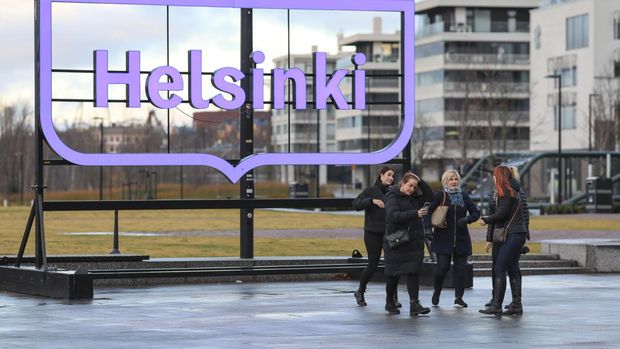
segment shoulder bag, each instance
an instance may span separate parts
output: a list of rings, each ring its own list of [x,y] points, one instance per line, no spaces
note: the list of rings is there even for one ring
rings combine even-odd
[[[516,215],[520,209],[520,199],[519,194],[520,193],[516,192],[517,203],[517,207],[508,223],[502,228],[494,228],[493,233],[493,242],[500,243],[502,243],[506,241],[509,226],[513,221]],[[496,196],[496,207],[498,207],[498,200]]]
[[[404,244],[410,241],[409,232],[409,228],[407,225],[407,227],[395,230],[395,231],[386,234],[386,239],[390,248],[395,248]]]
[[[446,228],[447,226],[446,216],[448,211],[449,206],[445,206],[446,194],[442,189],[443,198],[442,199],[441,205],[436,207],[435,211],[431,214],[431,226],[434,228]]]

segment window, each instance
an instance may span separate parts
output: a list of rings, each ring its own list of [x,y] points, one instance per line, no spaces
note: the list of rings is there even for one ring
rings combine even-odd
[[[582,48],[588,46],[588,32],[589,34],[588,25],[588,14],[583,14],[585,15],[581,15],[567,18],[566,23],[566,44],[567,50],[574,49]]]
[[[422,114],[436,112],[443,111],[444,106],[444,102],[443,98],[436,98],[432,99],[418,100],[415,105],[417,114]]]
[[[618,40],[619,38],[620,40],[620,13],[618,12],[615,13],[614,24],[614,39]]]
[[[562,106],[561,113],[562,111],[562,129],[576,129],[576,104]],[[558,109],[556,105],[554,108],[554,129],[558,131]]]
[[[438,84],[443,82],[444,78],[444,72],[441,68],[440,70],[436,70],[427,72],[419,73],[416,74],[416,86],[421,86]]]
[[[436,55],[440,55],[444,53],[444,41],[428,44],[420,45],[415,47],[415,59],[419,59]]]
[[[577,75],[576,71],[577,67],[573,66],[574,67],[560,69],[555,71],[554,74],[562,76],[561,77],[562,83],[562,87],[572,86],[576,86],[577,84]],[[554,87],[557,88],[557,80],[555,80],[554,83]]]
[[[614,64],[614,77],[620,77],[620,61],[615,61]]]

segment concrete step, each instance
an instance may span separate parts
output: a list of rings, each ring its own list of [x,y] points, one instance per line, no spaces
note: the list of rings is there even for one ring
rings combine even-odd
[[[550,268],[573,267],[578,267],[577,261],[573,260],[562,260],[559,259],[555,260],[521,260],[520,263],[521,268]],[[487,268],[491,268],[492,264],[492,261],[474,261],[470,263],[473,263],[474,269]]]
[[[556,254],[535,254],[527,253],[529,254],[522,255],[520,260],[522,261],[535,260],[558,260],[559,256]],[[490,254],[487,254],[483,255],[472,255],[469,260],[473,262],[478,261],[489,261],[491,260],[491,256]]]
[[[521,271],[522,275],[540,275],[563,274],[583,274],[592,273],[595,271],[589,268],[577,267],[551,267],[523,268],[522,266]],[[491,276],[491,268],[479,268],[474,270],[474,276]]]

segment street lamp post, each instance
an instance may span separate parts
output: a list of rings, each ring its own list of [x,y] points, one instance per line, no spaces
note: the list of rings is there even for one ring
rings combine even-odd
[[[562,191],[563,187],[562,182],[563,182],[562,159],[562,137],[561,139],[562,131],[562,77],[559,73],[545,76],[547,78],[557,79],[558,89],[558,115],[557,113],[558,121],[558,178],[558,203],[561,204],[562,202]]]
[[[594,93],[590,93],[589,96],[589,124],[588,143],[588,151],[592,151],[592,102],[592,98],[595,97],[599,97],[602,95]]]

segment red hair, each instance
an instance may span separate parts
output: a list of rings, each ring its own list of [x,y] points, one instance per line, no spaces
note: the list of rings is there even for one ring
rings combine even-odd
[[[493,175],[495,179],[495,190],[499,197],[503,197],[506,195],[507,191],[511,197],[514,197],[514,192],[511,188],[509,182],[510,177],[511,179],[512,173],[509,167],[503,166],[496,166],[493,171]]]

